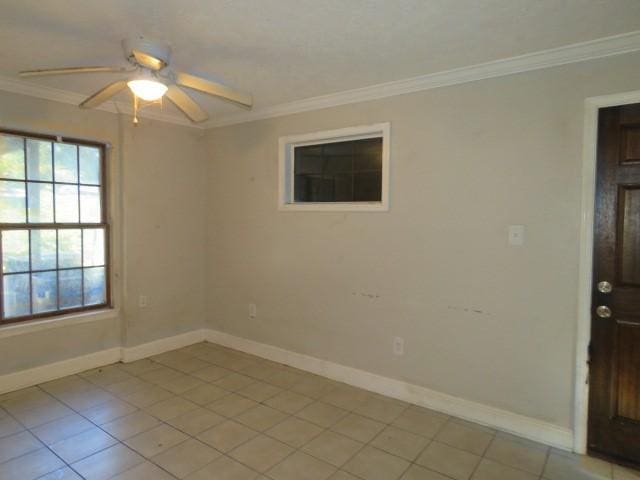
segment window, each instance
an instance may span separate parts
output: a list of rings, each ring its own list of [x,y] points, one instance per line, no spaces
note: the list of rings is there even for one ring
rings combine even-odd
[[[107,259],[109,234],[106,218],[106,190],[103,145],[45,136],[38,136],[13,132],[0,132],[0,251],[2,270],[0,277],[1,309],[0,324],[107,306],[109,301],[109,276]]]
[[[389,123],[285,137],[280,138],[280,176],[279,207],[284,210],[362,210],[371,211],[388,209],[389,157]]]

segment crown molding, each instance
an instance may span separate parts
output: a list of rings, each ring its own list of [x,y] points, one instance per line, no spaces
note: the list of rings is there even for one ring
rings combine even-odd
[[[640,30],[565,46],[450,70],[329,94],[222,116],[200,124],[194,124],[182,116],[156,112],[149,110],[139,112],[139,117],[200,129],[214,128],[350,104],[460,84],[585,61],[633,52],[640,50]],[[0,75],[0,90],[69,104],[78,105],[85,99],[85,95],[35,84]],[[110,101],[100,106],[98,110],[114,113],[133,114],[131,105],[121,102]]]
[[[389,97],[460,84],[585,61],[632,52],[640,50],[640,30],[627,33],[569,45],[561,47],[440,72],[324,95],[224,116],[217,119],[213,119],[203,124],[205,128],[213,128],[288,115],[292,114]]]
[[[77,106],[86,99],[86,95],[27,82],[26,81],[4,76],[0,76],[0,90],[4,91],[58,102]],[[201,125],[194,124],[184,117],[180,116],[157,112],[150,110],[139,110],[138,117],[150,119],[200,129],[206,128]],[[133,109],[131,105],[123,102],[109,101],[94,109],[111,113],[122,114],[133,116]]]

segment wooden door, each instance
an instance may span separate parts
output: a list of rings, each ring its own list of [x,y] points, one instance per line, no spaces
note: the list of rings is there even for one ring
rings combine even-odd
[[[599,113],[593,275],[589,417],[588,443],[590,452],[603,454],[624,461],[640,464],[640,104],[600,109]]]

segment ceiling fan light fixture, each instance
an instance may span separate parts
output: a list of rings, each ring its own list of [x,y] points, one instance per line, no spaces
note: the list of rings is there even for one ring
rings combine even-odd
[[[194,123],[203,122],[209,118],[206,112],[184,91],[183,87],[246,107],[251,108],[253,101],[250,94],[236,90],[219,82],[193,75],[169,69],[171,50],[166,43],[153,41],[142,36],[123,40],[124,55],[132,67],[109,66],[68,67],[31,70],[19,72],[21,77],[45,76],[70,74],[107,73],[134,74],[126,78],[119,79],[105,86],[78,104],[82,108],[97,108],[128,88],[133,93],[133,103],[134,123],[137,123],[137,111],[147,105],[140,105],[141,100],[153,104],[165,97]]]
[[[127,82],[128,86],[135,95],[145,101],[155,101],[161,98],[166,92],[168,88],[165,84],[155,79],[150,75],[134,79]]]

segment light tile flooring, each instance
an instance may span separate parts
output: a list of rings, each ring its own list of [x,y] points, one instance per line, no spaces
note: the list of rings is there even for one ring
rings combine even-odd
[[[577,456],[375,394],[213,344],[203,343],[128,364],[115,364],[0,396],[0,480],[56,479],[187,480],[396,480],[552,480],[595,479],[640,480],[640,474],[595,459]]]

